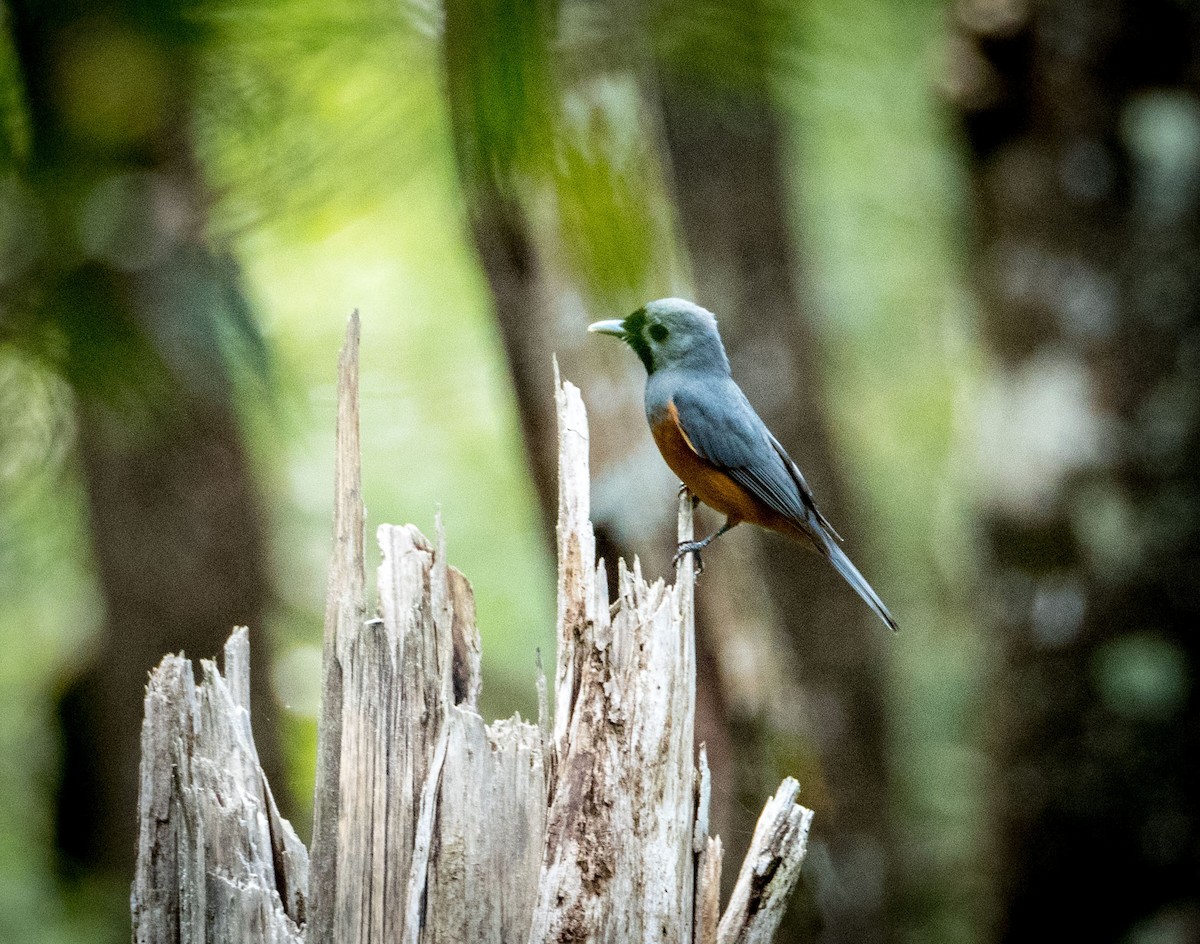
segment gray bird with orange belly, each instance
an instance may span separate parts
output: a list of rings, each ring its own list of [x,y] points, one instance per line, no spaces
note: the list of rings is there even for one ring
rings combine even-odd
[[[727,516],[723,526],[702,540],[679,545],[675,560],[690,552],[698,556],[712,541],[743,521],[776,531],[808,544],[828,559],[855,591],[893,631],[898,627],[885,605],[838,544],[841,539],[817,507],[811,491],[800,470],[755,411],[733,378],[713,313],[686,300],[671,298],[652,302],[622,320],[602,321],[590,325],[588,331],[620,337],[636,352],[646,368],[645,411],[655,441],[666,462],[696,498]]]

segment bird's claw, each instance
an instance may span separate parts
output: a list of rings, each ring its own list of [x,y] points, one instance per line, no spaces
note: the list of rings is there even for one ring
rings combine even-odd
[[[703,546],[700,542],[681,542],[678,546],[675,554],[673,558],[673,564],[677,565],[682,558],[689,553],[693,554],[695,565],[695,576],[700,576],[703,572],[703,562],[701,554]]]
[[[687,485],[681,482],[677,494],[681,497],[685,494],[689,494],[693,510],[699,505],[700,501],[698,497],[693,493],[691,493]]]

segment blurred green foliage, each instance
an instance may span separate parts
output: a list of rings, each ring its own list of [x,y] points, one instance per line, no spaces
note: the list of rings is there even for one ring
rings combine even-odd
[[[350,308],[362,310],[364,493],[370,523],[413,521],[429,533],[440,508],[452,560],[475,584],[485,652],[485,711],[533,710],[534,650],[552,651],[553,573],[537,522],[503,357],[463,217],[446,95],[468,96],[487,135],[466,151],[482,173],[548,174],[562,250],[589,296],[636,304],[641,286],[670,279],[674,221],[661,210],[668,184],[632,80],[650,43],[662,68],[704,69],[713,82],[764,80],[736,76],[738,23],[721,22],[721,4],[664,4],[648,40],[629,24],[591,23],[576,5],[567,45],[553,47],[559,72],[531,71],[521,45],[550,43],[548,24],[531,17],[508,50],[478,46],[466,87],[446,89],[437,38],[441,14],[430,4],[389,0],[211,0],[190,14],[204,28],[192,129],[214,200],[210,232],[237,257],[275,373],[269,388],[243,377],[238,398],[273,521],[276,604],[270,626],[279,656],[271,671],[283,705],[297,799],[310,798],[315,741],[316,673],[331,518],[335,355]],[[833,0],[789,10],[770,6],[756,27],[787,33],[766,76],[789,115],[799,231],[820,304],[834,425],[872,529],[861,540],[880,591],[905,618],[890,691],[907,867],[929,877],[911,907],[914,939],[953,942],[972,938],[982,763],[976,748],[980,649],[967,599],[974,572],[969,518],[970,404],[976,359],[957,239],[961,178],[951,134],[931,95],[942,5],[934,0]],[[22,760],[0,765],[0,941],[95,941],[102,916],[85,892],[65,900],[51,874],[48,788],[56,767],[51,705],[59,678],[80,659],[99,618],[63,384],[27,358],[0,346],[0,756]],[[81,59],[77,117],[101,135],[126,135],[154,107],[109,109],[99,89],[122,82],[109,101],[152,99],[157,49],[131,37],[96,61]],[[0,101],[6,104],[0,158],[20,152],[24,133],[11,55],[0,56]],[[691,62],[679,51],[725,41],[725,58]],[[0,240],[14,240],[8,214],[10,185],[0,181]],[[1113,685],[1136,698],[1137,680]]]

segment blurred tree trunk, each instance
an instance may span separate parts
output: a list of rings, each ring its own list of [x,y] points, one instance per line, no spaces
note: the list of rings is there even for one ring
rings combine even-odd
[[[881,941],[885,936],[884,899],[890,856],[881,643],[887,635],[823,562],[790,543],[754,540],[747,530],[714,547],[698,590],[699,704],[698,737],[708,741],[714,776],[714,819],[734,859],[751,831],[751,816],[782,771],[800,776],[810,804],[821,811],[817,828],[828,854],[810,859],[809,870],[818,873],[815,908],[797,909],[789,931],[827,921],[825,940]],[[531,214],[526,182],[557,116],[530,112],[555,98],[547,65],[554,27],[553,4],[534,4],[522,14],[453,0],[446,5],[445,57],[452,126],[473,239],[491,290],[514,382],[526,445],[548,528],[556,518],[551,355],[556,352],[567,376],[581,385],[593,415],[594,514],[599,548],[608,558],[640,556],[650,572],[666,572],[673,543],[671,480],[649,441],[642,409],[643,371],[628,351],[584,335],[592,318],[619,317],[672,287],[650,278],[607,301],[625,308],[591,312],[565,276],[564,251]],[[661,103],[687,244],[703,280],[700,300],[717,311],[737,372],[764,415],[812,475],[824,506],[836,516],[843,504],[831,462],[813,343],[796,290],[778,124],[766,93],[765,50],[753,48],[747,64],[756,81],[733,89],[667,80]],[[607,67],[628,82],[645,68],[633,60],[643,42],[613,43]],[[601,243],[607,221],[592,218],[573,237]]]
[[[555,4],[543,2],[516,8],[456,0],[447,0],[443,49],[452,129],[472,240],[489,287],[512,378],[528,460],[539,497],[547,541],[553,546],[558,499],[552,358],[557,357],[565,377],[581,388],[591,419],[592,512],[598,555],[607,561],[611,595],[615,598],[616,560],[640,558],[647,574],[667,574],[675,545],[675,483],[650,441],[642,404],[644,372],[631,353],[585,333],[591,318],[577,286],[568,283],[562,257],[552,257],[548,233],[538,231],[526,205],[519,162],[539,159],[529,151],[546,145],[537,139],[553,133],[553,114],[510,116],[509,127],[525,129],[525,142],[502,142],[489,132],[487,116],[548,97],[549,89],[532,90],[527,83],[550,83],[548,45],[553,39]],[[730,727],[721,677],[715,661],[711,617],[697,612],[697,738],[707,743],[713,778],[713,829],[728,838],[727,857],[735,862],[753,829],[752,813],[743,815],[734,802],[735,771],[756,765],[751,744],[738,744]],[[598,313],[594,317],[622,317],[649,298],[629,294],[624,311]],[[533,21],[517,27],[511,20],[524,17]],[[512,35],[525,38],[523,47],[510,42]],[[715,573],[704,578],[711,586],[720,580]],[[752,810],[760,807],[763,797],[755,796]],[[597,224],[584,219],[584,230]]]
[[[788,215],[791,202],[780,123],[769,89],[771,27],[757,2],[726,4],[746,30],[740,40],[737,84],[669,60],[660,79],[666,134],[682,226],[697,277],[697,300],[718,313],[722,334],[737,377],[764,419],[804,470],[824,511],[848,540],[851,555],[860,561],[869,544],[869,527],[852,522],[829,434],[818,341],[812,322],[812,306],[796,284],[801,268]],[[832,942],[868,942],[888,940],[887,896],[893,877],[883,647],[890,635],[825,561],[787,541],[758,534],[755,559],[770,599],[766,616],[781,627],[769,659],[781,662],[788,677],[775,683],[794,692],[764,692],[763,701],[783,702],[765,727],[746,717],[742,723],[776,769],[745,768],[739,785],[743,803],[752,804],[782,768],[799,778],[816,813],[813,837],[828,853],[810,860],[805,882],[814,898],[806,907],[814,939]],[[704,51],[690,48],[686,39],[675,53],[684,64],[704,60]],[[800,934],[802,911],[794,908],[790,933]],[[698,592],[708,597],[707,575]]]
[[[70,871],[110,873],[125,881],[134,859],[141,704],[147,673],[168,651],[215,656],[234,623],[250,625],[254,657],[257,743],[273,782],[283,782],[273,724],[264,618],[269,591],[263,517],[233,409],[229,363],[222,344],[240,331],[253,337],[234,266],[205,246],[206,195],[189,143],[191,76],[198,30],[184,5],[15,0],[7,8],[28,110],[29,140],[21,177],[31,199],[24,267],[3,285],[10,331],[61,371],[74,390],[80,463],[88,504],[91,541],[105,608],[103,628],[60,700],[64,745],[57,828],[60,850]]]
[[[1200,334],[1200,17],[1193,6],[1159,0],[1055,1],[1033,5],[964,5],[953,41],[948,89],[961,111],[971,156],[984,334],[998,364],[985,418],[990,484],[983,516],[993,575],[1000,660],[996,680],[996,837],[1000,867],[997,940],[1200,940],[1200,635]]]

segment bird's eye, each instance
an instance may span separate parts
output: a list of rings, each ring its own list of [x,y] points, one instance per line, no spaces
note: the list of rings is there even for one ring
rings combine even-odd
[[[663,325],[655,323],[650,326],[648,330],[649,335],[655,342],[660,343],[666,340],[669,335],[668,329]]]

